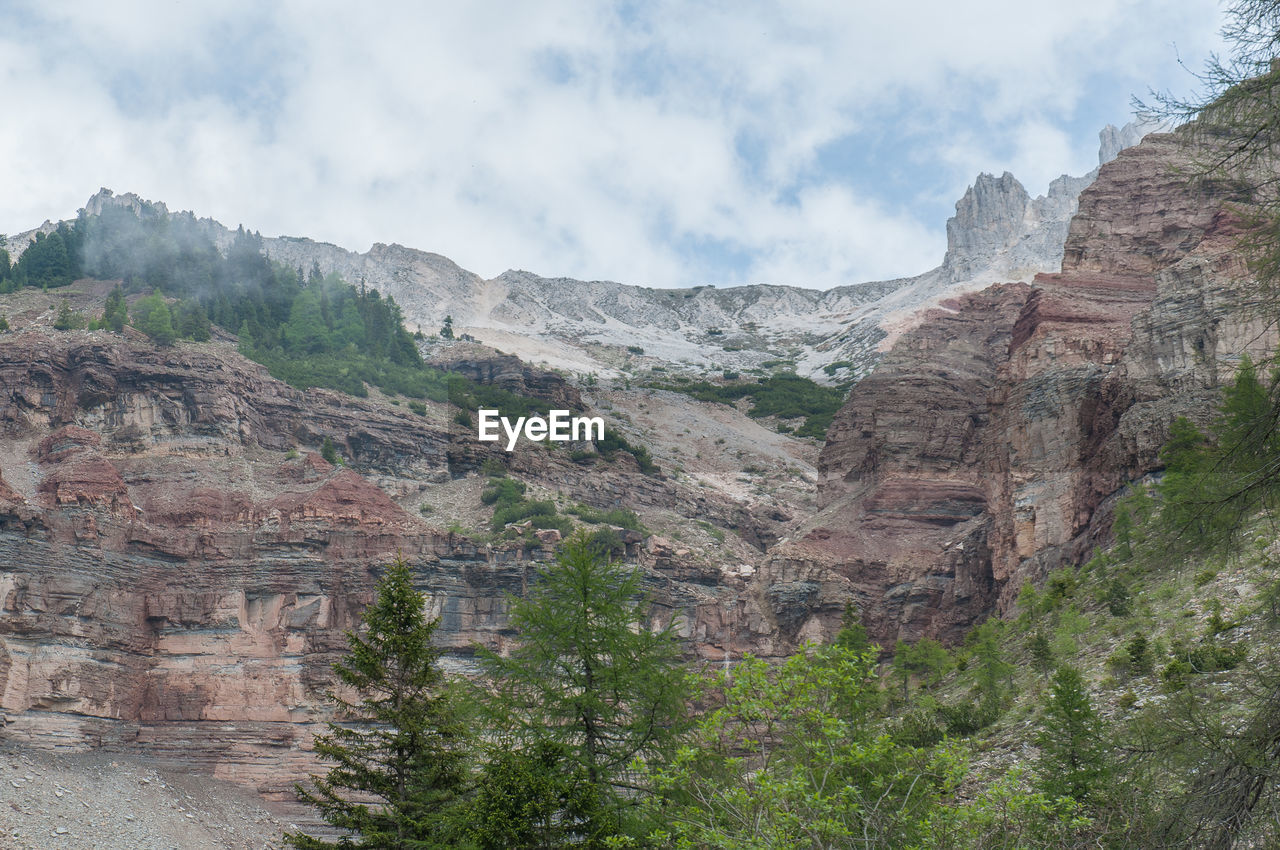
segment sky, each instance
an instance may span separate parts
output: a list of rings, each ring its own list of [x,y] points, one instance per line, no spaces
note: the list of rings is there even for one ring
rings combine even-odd
[[[845,0],[682,2],[344,2],[0,0],[0,69],[5,117],[0,128],[0,232],[14,233],[73,215],[100,186],[272,235],[306,236],[357,251],[391,241],[441,254],[487,278],[513,267],[542,274],[664,287],[766,283],[818,288],[916,274],[938,265],[945,250],[945,220],[977,173],[1010,171],[1036,196],[1060,173],[1084,174],[1097,164],[1098,130],[1131,119],[1131,99],[1155,89],[1186,95],[1197,90],[1193,72],[1220,43],[1221,8],[1212,0],[929,0],[892,4]]]

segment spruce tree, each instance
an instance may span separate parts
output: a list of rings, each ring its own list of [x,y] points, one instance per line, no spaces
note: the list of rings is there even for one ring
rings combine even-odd
[[[292,846],[309,850],[333,847],[418,849],[456,847],[456,825],[452,814],[464,784],[466,738],[438,663],[440,652],[431,642],[438,620],[427,620],[422,597],[413,589],[409,565],[399,556],[378,584],[376,597],[363,613],[363,630],[348,633],[349,654],[333,666],[338,679],[355,698],[331,694],[339,718],[314,740],[317,755],[334,765],[324,777],[312,776],[309,787],[296,786],[299,798],[317,808],[326,822],[351,834],[333,843],[295,832],[285,836]]]

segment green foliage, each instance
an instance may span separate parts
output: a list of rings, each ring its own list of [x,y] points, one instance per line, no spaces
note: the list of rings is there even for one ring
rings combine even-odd
[[[643,446],[633,446],[623,437],[615,431],[607,427],[603,430],[603,438],[594,442],[598,453],[606,458],[612,457],[615,452],[621,451],[631,454],[634,458],[641,472],[647,475],[655,475],[659,469],[653,461],[647,448]]]
[[[504,478],[491,478],[481,492],[481,503],[488,505],[496,505],[503,507],[517,503],[522,500],[527,488],[523,482],[514,479]]]
[[[930,820],[964,773],[964,762],[957,747],[910,747],[877,730],[873,720],[879,701],[874,655],[832,645],[806,648],[776,667],[749,656],[713,680],[712,704],[718,706],[699,721],[693,742],[655,775],[662,795],[654,801],[654,841],[679,847],[722,848],[874,847],[887,849],[926,845]]]
[[[1130,669],[1139,674],[1146,674],[1152,671],[1154,661],[1150,642],[1144,633],[1138,632],[1125,645],[1124,649]]]
[[[504,477],[489,479],[481,493],[482,504],[493,505],[495,509],[491,524],[491,531],[500,532],[509,524],[529,520],[533,528],[555,528],[567,535],[571,529],[571,521],[558,515],[555,505],[551,500],[530,500],[525,497],[526,485],[518,480]]]
[[[172,316],[168,305],[163,296],[157,292],[136,301],[133,311],[133,326],[146,335],[157,345],[164,346],[172,344],[177,337],[172,321]]]
[[[914,677],[920,680],[926,686],[936,685],[951,667],[951,656],[937,641],[930,638],[922,638],[912,645],[900,640],[895,645],[893,667],[902,684],[904,698],[908,697],[910,680]]]
[[[184,299],[179,301],[173,313],[173,324],[175,332],[179,337],[201,342],[208,341],[211,337],[211,324],[203,306],[195,301]]]
[[[1041,752],[1039,787],[1052,797],[1065,796],[1084,803],[1099,794],[1111,771],[1106,744],[1107,738],[1103,724],[1093,708],[1088,691],[1078,670],[1068,665],[1062,665],[1054,675],[1044,707],[1043,723],[1037,742]]]
[[[1175,421],[1160,456],[1165,465],[1164,476],[1156,489],[1158,508],[1154,518],[1167,550],[1184,553],[1220,550],[1232,541],[1243,519],[1265,506],[1272,506],[1280,489],[1280,479],[1274,474],[1275,458],[1280,448],[1280,440],[1275,431],[1275,406],[1247,354],[1242,359],[1231,384],[1225,388],[1218,413],[1205,434],[1183,417]]]
[[[107,296],[101,321],[102,328],[116,333],[122,333],[124,327],[128,322],[127,308],[122,288],[117,284]]]
[[[843,390],[827,387],[789,372],[780,372],[755,382],[730,382],[715,384],[705,381],[682,383],[675,382],[665,383],[651,382],[645,386],[684,393],[700,400],[731,404],[745,397],[753,403],[748,412],[753,417],[773,416],[783,419],[804,419],[803,424],[794,431],[797,435],[823,439],[835,413],[843,403],[845,395]]]
[[[87,322],[83,314],[72,310],[68,301],[65,300],[60,303],[59,311],[55,319],[53,327],[58,330],[70,330],[81,329],[85,327]]]
[[[966,670],[974,681],[983,711],[992,716],[998,715],[1005,695],[1012,691],[1012,678],[1015,668],[1007,659],[1002,644],[1002,637],[1006,627],[1002,620],[992,617],[972,631],[966,640],[971,652],[971,659]]]
[[[581,825],[598,816],[600,804],[595,787],[581,777],[577,768],[569,763],[566,748],[554,742],[543,741],[518,751],[499,747],[490,751],[476,786],[476,795],[467,808],[465,835],[479,850],[517,850],[572,846],[579,840]]]
[[[342,461],[331,438],[326,436],[323,442],[321,452],[321,457],[327,462],[333,465],[340,465]]]
[[[619,557],[625,554],[625,545],[619,534],[611,528],[606,527],[590,531],[587,535],[588,546],[602,557],[610,558]]]
[[[450,340],[454,339],[453,321],[451,317],[447,315],[444,319],[443,324],[438,335],[443,339]]]
[[[1038,630],[1032,634],[1028,642],[1028,650],[1035,666],[1041,673],[1047,677],[1049,672],[1053,667],[1054,655],[1049,637],[1042,631]]]
[[[1073,599],[1077,586],[1077,580],[1074,570],[1064,567],[1051,572],[1046,582],[1041,602],[1042,611],[1051,612],[1057,610],[1064,600]]]
[[[10,330],[10,326],[6,316],[0,315],[0,332],[7,332]]]
[[[835,636],[834,643],[846,650],[860,655],[873,649],[878,649],[872,642],[857,610],[852,601],[847,601],[842,614],[841,627]]]
[[[317,756],[333,765],[323,777],[313,775],[308,787],[295,786],[300,799],[316,808],[327,823],[354,835],[332,843],[295,832],[286,837],[293,847],[444,848],[456,846],[457,826],[452,815],[464,788],[467,738],[438,666],[440,651],[431,644],[437,621],[426,619],[422,596],[414,589],[410,568],[398,557],[378,583],[376,598],[362,614],[363,629],[347,634],[348,654],[333,667],[339,681],[355,699],[331,695],[340,719],[314,738]]]
[[[671,626],[655,629],[648,627],[648,604],[640,598],[641,574],[606,561],[580,533],[566,541],[553,567],[540,571],[526,598],[512,600],[509,623],[516,636],[516,645],[506,657],[482,650],[482,659],[498,697],[490,703],[494,728],[512,750],[541,754],[549,745],[559,761],[550,768],[556,795],[590,805],[556,813],[584,847],[600,846],[627,821],[649,783],[635,764],[661,764],[669,757],[685,723],[684,675],[678,663],[680,648]],[[519,820],[521,808],[507,813],[507,820]]]
[[[79,240],[73,230],[65,224],[60,224],[56,230],[47,234],[38,232],[5,277],[16,287],[27,286],[39,288],[53,288],[67,285],[79,275],[76,257]]]
[[[643,532],[645,528],[634,511],[625,508],[597,509],[586,505],[578,504],[567,509],[567,513],[575,516],[583,522],[590,524],[605,524]]]
[[[1126,583],[1120,577],[1113,577],[1104,587],[1100,600],[1112,616],[1121,617],[1127,616],[1131,612],[1132,600],[1132,595]]]

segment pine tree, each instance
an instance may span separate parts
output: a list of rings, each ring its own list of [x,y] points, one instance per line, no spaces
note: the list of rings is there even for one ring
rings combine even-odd
[[[451,316],[447,315],[444,320],[439,336],[443,339],[450,340],[454,339],[453,321]]]
[[[326,436],[323,442],[321,452],[321,457],[327,462],[334,465],[341,465],[341,459],[331,438]]]
[[[77,312],[73,311],[68,301],[64,300],[59,307],[59,311],[53,325],[56,330],[70,330],[79,329],[85,327],[85,320],[83,315]]]
[[[518,645],[506,658],[488,652],[483,660],[496,686],[495,723],[514,748],[543,756],[554,753],[552,787],[556,795],[576,805],[559,813],[563,842],[595,847],[620,829],[629,808],[638,802],[641,777],[630,768],[635,760],[652,762],[667,757],[685,723],[684,678],[679,663],[679,646],[670,625],[653,631],[647,624],[647,606],[641,599],[640,573],[607,561],[580,532],[565,542],[554,567],[543,571],[525,599],[514,601],[509,623],[518,635]],[[507,819],[521,819],[521,811],[511,811]]]
[[[1043,727],[1037,739],[1041,752],[1041,787],[1049,796],[1071,798],[1083,802],[1100,790],[1109,771],[1105,741],[1101,721],[1094,710],[1082,677],[1076,669],[1064,664],[1055,672],[1044,709]]]
[[[1003,699],[1007,691],[1012,689],[1012,675],[1015,669],[1005,658],[1001,646],[1001,635],[1004,622],[995,617],[991,617],[971,633],[969,640],[972,650],[972,658],[967,668],[971,670],[979,693],[983,714],[993,718],[999,714]]]
[[[438,664],[440,652],[431,642],[438,620],[427,620],[422,597],[413,588],[410,568],[399,556],[378,584],[376,598],[363,613],[363,631],[348,633],[349,655],[333,666],[340,683],[358,695],[354,701],[332,694],[340,718],[314,739],[317,755],[334,765],[324,777],[311,777],[310,787],[296,786],[299,798],[317,808],[326,822],[352,834],[333,844],[297,832],[285,836],[293,847],[309,849],[340,847],[426,850],[456,846],[456,822],[452,816],[464,784],[466,737]]]
[[[111,290],[106,299],[101,326],[116,333],[121,333],[128,320],[127,309],[122,288],[118,285]]]
[[[849,600],[846,604],[842,614],[841,627],[833,642],[840,647],[855,653],[862,653],[873,645],[853,603]]]

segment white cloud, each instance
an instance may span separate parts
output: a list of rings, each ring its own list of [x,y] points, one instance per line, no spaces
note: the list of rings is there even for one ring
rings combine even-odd
[[[1077,127],[1093,93],[1127,88],[1120,97],[1177,76],[1171,40],[1194,62],[1212,42],[1216,12],[1199,4],[1084,0],[1071,4],[1027,4],[1010,0],[910,4],[671,2],[615,7],[592,2],[427,4],[94,3],[87,1],[17,6],[0,13],[0,73],[8,119],[0,135],[0,226],[12,232],[70,213],[102,184],[267,232],[306,235],[362,250],[374,241],[395,241],[442,253],[488,277],[513,266],[543,273],[661,285],[763,281],[813,286],[915,273],[940,261],[942,222],[907,198],[874,197],[874,174],[822,167],[822,147],[888,121],[902,129],[901,157],[919,170],[921,196],[956,198],[978,170],[1013,170],[1034,193],[1060,172],[1091,168],[1096,141]]]

